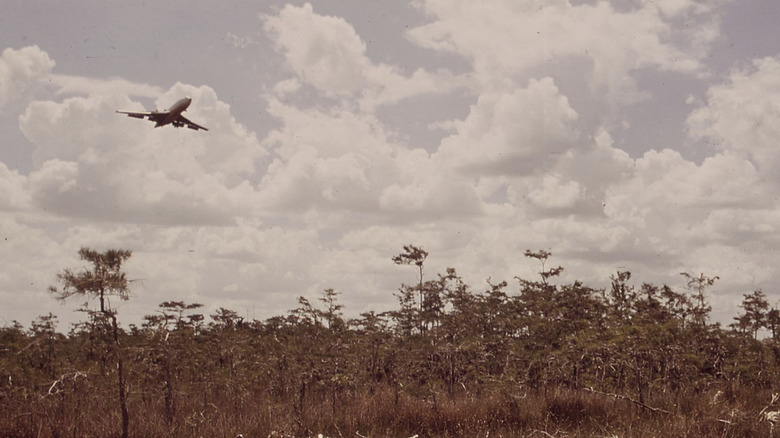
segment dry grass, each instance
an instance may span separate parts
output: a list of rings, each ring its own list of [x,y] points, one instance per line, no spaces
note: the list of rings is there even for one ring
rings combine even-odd
[[[329,437],[502,437],[546,436],[563,437],[704,437],[770,436],[773,427],[763,414],[778,410],[770,404],[772,393],[741,389],[734,391],[668,394],[646,402],[669,413],[654,412],[625,399],[570,388],[549,388],[545,391],[510,390],[481,395],[432,393],[422,396],[401,392],[397,398],[391,387],[380,387],[373,393],[341,393],[334,399],[332,393],[309,393],[304,400],[286,400],[271,396],[264,390],[239,393],[221,388],[212,388],[209,392],[183,391],[178,398],[176,415],[172,424],[167,422],[162,397],[130,391],[131,437],[234,437],[239,433],[246,437],[301,437],[323,435]],[[19,437],[110,437],[120,435],[120,420],[116,400],[99,389],[84,385],[49,395],[3,393],[0,436]]]

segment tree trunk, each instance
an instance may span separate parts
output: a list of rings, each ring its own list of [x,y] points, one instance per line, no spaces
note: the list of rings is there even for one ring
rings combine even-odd
[[[119,341],[119,334],[117,321],[115,315],[111,313],[109,313],[112,323],[114,341],[116,352],[118,376],[119,396],[122,419],[122,438],[128,438],[129,420],[129,415],[126,402],[126,396],[121,345]]]

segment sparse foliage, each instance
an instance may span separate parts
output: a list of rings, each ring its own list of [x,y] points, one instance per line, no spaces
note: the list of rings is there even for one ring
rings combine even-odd
[[[81,270],[65,270],[58,276],[62,289],[51,288],[57,299],[79,296],[100,301],[99,310],[83,308],[86,320],[72,326],[67,335],[58,332],[56,315],[46,314],[33,321],[29,330],[17,323],[0,329],[0,436],[115,436],[119,419],[127,436],[128,408],[133,410],[133,434],[137,436],[355,436],[603,436],[765,436],[774,432],[780,374],[780,315],[761,290],[745,294],[731,330],[710,323],[707,293],[719,277],[685,274],[686,286],[680,292],[667,285],[634,284],[631,272],[617,271],[603,290],[561,278],[563,267],[550,268],[551,251],[526,251],[525,256],[539,265],[539,277],[510,283],[489,278],[478,290],[466,284],[453,267],[434,275],[424,270],[429,253],[409,244],[392,262],[416,267],[415,283],[399,287],[397,308],[380,314],[369,310],[349,319],[335,289],[325,289],[317,299],[298,298],[297,306],[285,315],[250,322],[231,309],[218,308],[205,318],[200,304],[165,300],[137,327],[121,330],[109,298],[128,299],[129,283],[121,269],[131,252],[82,250],[78,253],[90,264]]]
[[[57,299],[64,300],[72,296],[85,296],[89,298],[95,297],[99,299],[100,307],[99,313],[92,313],[93,319],[99,324],[110,319],[113,338],[114,352],[116,356],[119,400],[122,419],[122,438],[127,438],[129,433],[129,414],[127,406],[123,356],[119,330],[115,311],[107,305],[106,299],[114,294],[123,300],[129,299],[129,282],[122,270],[123,263],[133,254],[127,250],[110,249],[103,253],[87,248],[81,248],[78,253],[81,259],[91,263],[91,268],[85,268],[80,272],[74,272],[66,268],[57,278],[62,284],[62,290],[52,286],[49,290]]]
[[[57,299],[64,300],[75,295],[90,298],[99,298],[100,310],[103,314],[111,311],[106,305],[106,300],[111,296],[116,296],[125,301],[129,298],[129,282],[122,270],[122,265],[132,255],[131,251],[125,250],[110,249],[103,253],[87,248],[81,248],[78,253],[81,260],[91,263],[91,268],[84,268],[79,273],[66,268],[57,277],[62,285],[61,290],[51,286],[50,290]]]

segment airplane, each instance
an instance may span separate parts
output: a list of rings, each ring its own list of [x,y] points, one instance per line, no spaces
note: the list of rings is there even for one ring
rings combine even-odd
[[[208,132],[208,129],[191,121],[181,114],[190,106],[192,99],[189,97],[185,97],[176,102],[171,108],[165,111],[140,112],[122,111],[118,110],[117,113],[126,114],[130,117],[142,119],[145,118],[156,123],[155,127],[160,127],[171,123],[176,128],[186,126],[191,129],[196,130],[202,129]]]

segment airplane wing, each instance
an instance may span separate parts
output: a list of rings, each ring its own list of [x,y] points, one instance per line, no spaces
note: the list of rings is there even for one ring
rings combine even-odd
[[[143,118],[151,116],[153,114],[150,112],[134,112],[117,110],[116,112],[121,114],[125,114],[131,117],[143,119]]]
[[[153,112],[137,112],[125,111],[117,110],[116,112],[121,114],[125,114],[130,117],[142,119],[147,117],[149,120],[157,122],[158,121],[165,117],[166,113],[157,111]]]
[[[208,129],[204,127],[193,122],[182,115],[179,115],[173,123],[175,127],[181,127],[186,125],[189,129],[197,130],[201,129],[208,132]]]
[[[116,113],[125,114],[130,117],[142,119],[146,118],[151,121],[158,123],[158,125],[170,123],[175,127],[187,127],[194,130],[202,130],[209,131],[206,127],[200,125],[193,122],[180,114],[171,122],[164,122],[171,112],[167,111],[141,112],[123,111],[117,110]]]

